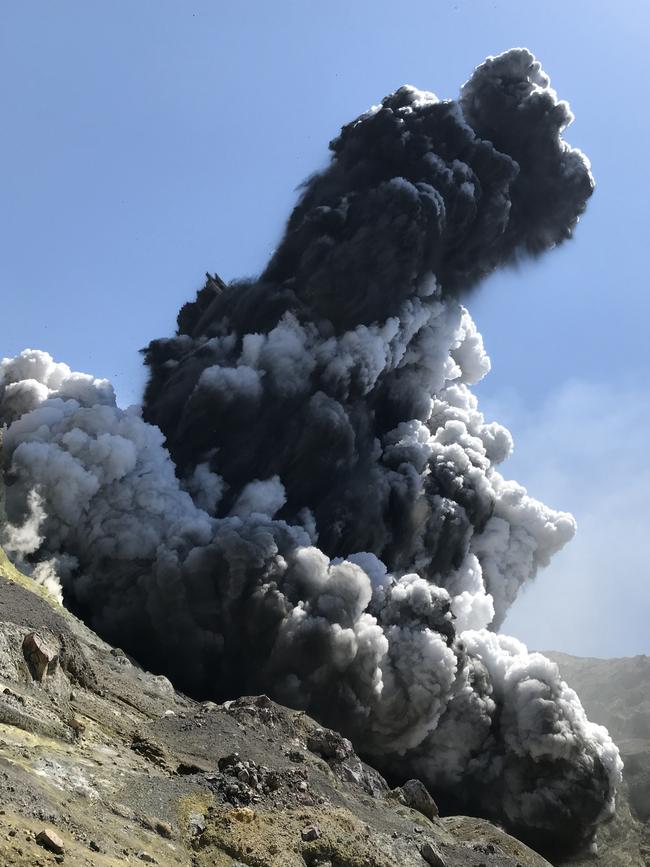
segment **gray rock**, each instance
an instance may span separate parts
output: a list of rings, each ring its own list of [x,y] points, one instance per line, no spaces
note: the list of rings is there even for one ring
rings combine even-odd
[[[190,833],[196,836],[200,835],[205,829],[205,816],[196,812],[191,812],[188,817],[188,822]]]
[[[431,820],[439,815],[437,805],[424,785],[420,780],[414,779],[410,779],[403,784],[398,791],[401,796],[400,799],[402,803],[420,813]]]
[[[420,849],[420,853],[425,862],[432,867],[447,867],[446,863],[439,851],[429,842],[425,842]]]
[[[325,759],[333,759],[339,761],[343,761],[354,753],[351,742],[337,732],[319,727],[310,732],[307,738],[307,746],[310,751]]]
[[[301,751],[293,749],[288,752],[288,756],[289,760],[295,763],[302,763],[306,760],[304,755]]]
[[[57,667],[59,654],[52,641],[47,639],[42,635],[36,632],[30,632],[24,638],[22,647],[25,658],[29,665],[31,673],[35,680],[42,681],[46,675],[54,673]]]
[[[65,848],[62,838],[53,830],[49,828],[46,828],[39,832],[36,836],[37,843],[47,850],[59,855],[64,854]]]

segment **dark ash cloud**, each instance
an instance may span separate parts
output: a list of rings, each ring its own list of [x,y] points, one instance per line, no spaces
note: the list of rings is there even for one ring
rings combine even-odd
[[[490,369],[480,336],[460,299],[485,275],[523,255],[537,255],[570,237],[593,187],[587,160],[560,137],[572,117],[529,52],[517,49],[483,63],[462,88],[460,101],[440,101],[431,94],[404,86],[344,128],[331,144],[331,165],[306,183],[277,250],[259,279],[225,285],[215,277],[179,312],[177,336],[153,341],[145,352],[151,374],[143,408],[118,409],[109,384],[77,373],[34,350],[1,362],[0,417],[9,425],[5,437],[8,524],[3,543],[42,581],[59,573],[66,602],[106,636],[195,695],[222,698],[262,690],[346,732],[360,751],[395,778],[420,777],[445,802],[498,819],[537,845],[583,842],[611,812],[621,761],[605,730],[591,724],[554,664],[495,631],[520,589],[574,533],[574,519],[537,501],[495,469],[511,451],[510,434],[481,415],[470,387]]]

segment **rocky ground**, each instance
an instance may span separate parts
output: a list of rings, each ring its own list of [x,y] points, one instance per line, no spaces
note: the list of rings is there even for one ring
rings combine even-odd
[[[221,704],[195,702],[175,692],[166,678],[146,673],[118,649],[110,647],[14,569],[0,551],[0,865],[103,865],[144,864],[240,867],[462,867],[548,867],[548,862],[491,824],[467,817],[438,818],[435,805],[417,781],[391,791],[381,776],[360,761],[345,738],[321,727],[306,715],[278,706],[263,695]]]
[[[597,858],[584,855],[566,863],[595,867],[650,867],[650,658],[646,656],[616,659],[576,658],[563,653],[544,652],[557,662],[564,678],[578,693],[590,719],[606,726],[619,747],[625,765],[623,786],[619,794],[615,819],[598,833]]]

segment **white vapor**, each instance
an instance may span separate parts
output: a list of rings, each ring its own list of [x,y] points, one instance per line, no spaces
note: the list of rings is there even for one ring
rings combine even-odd
[[[142,407],[118,408],[109,382],[74,372],[34,349],[0,363],[0,423],[7,426],[4,437],[7,522],[0,538],[17,563],[51,586],[57,571],[65,602],[103,635],[196,696],[220,699],[260,691],[308,712],[352,738],[359,750],[395,779],[419,776],[444,804],[496,818],[538,845],[572,846],[590,840],[598,823],[612,814],[622,764],[607,731],[590,723],[553,663],[497,631],[520,592],[574,535],[574,517],[546,506],[498,470],[513,450],[509,432],[482,414],[471,388],[491,369],[481,337],[460,299],[496,268],[569,240],[594,186],[588,161],[561,137],[572,117],[530,51],[515,49],[481,63],[453,102],[405,85],[349,124],[331,141],[332,161],[305,184],[278,246],[260,277],[229,284],[213,277],[179,312],[176,335],[153,340],[143,352],[150,374]]]

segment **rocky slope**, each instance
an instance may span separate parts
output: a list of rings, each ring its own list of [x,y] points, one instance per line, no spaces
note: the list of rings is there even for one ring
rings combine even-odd
[[[467,817],[439,818],[434,804],[416,781],[392,791],[375,771],[362,763],[344,738],[320,727],[306,715],[283,708],[262,695],[219,704],[194,702],[177,693],[167,679],[144,672],[118,649],[110,647],[14,569],[0,551],[0,865],[105,865],[155,863],[162,865],[299,867],[427,867],[544,867],[548,862],[491,824]]]
[[[563,677],[578,693],[590,719],[606,726],[619,747],[625,765],[623,786],[618,797],[616,814],[613,821],[599,832],[597,861],[586,855],[566,863],[577,865],[597,865],[601,867],[648,867],[650,863],[650,658],[646,656],[616,659],[575,658],[564,653],[544,652],[558,663]]]

